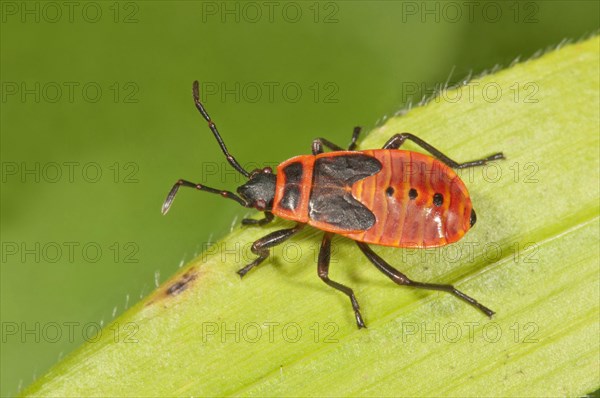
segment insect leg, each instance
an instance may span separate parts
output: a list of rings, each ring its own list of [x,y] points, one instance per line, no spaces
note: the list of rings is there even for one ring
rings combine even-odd
[[[162,215],[166,214],[170,208],[176,195],[178,191],[181,186],[193,188],[211,193],[218,194],[223,197],[234,200],[243,206],[248,208],[248,204],[241,198],[230,191],[220,190],[208,187],[201,184],[197,184],[184,180],[179,179],[174,185],[168,195],[162,207]]]
[[[466,295],[455,288],[451,285],[425,283],[414,281],[391,266],[375,253],[371,249],[368,245],[362,242],[357,242],[357,244],[361,250],[365,255],[375,266],[378,269],[393,281],[398,284],[418,288],[443,291],[450,293],[483,312],[486,315],[491,318],[494,312],[481,304],[474,299]]]
[[[350,299],[355,315],[356,321],[358,328],[366,328],[366,327],[359,310],[359,305],[351,288],[337,282],[330,280],[328,276],[330,260],[330,252],[332,233],[325,233],[322,242],[318,259],[318,275],[326,284],[346,294]]]
[[[312,145],[312,149],[313,155],[317,155],[318,154],[323,153],[323,146],[324,146],[334,151],[343,151],[343,148],[333,143],[326,139],[322,138],[317,138],[313,141]]]
[[[397,134],[390,138],[384,146],[383,149],[398,149],[407,139],[412,141],[427,151],[447,165],[453,168],[460,169],[477,166],[485,165],[487,162],[500,159],[505,159],[503,153],[497,153],[482,159],[461,163],[459,163],[451,159],[440,151],[421,139],[409,133],[400,133],[402,134]]]
[[[361,127],[360,126],[356,126],[355,128],[354,126],[351,142],[348,148],[348,150],[352,151],[355,150],[357,140],[361,131]]]
[[[312,146],[313,156],[318,154],[323,153],[323,145],[333,151],[341,151],[344,149],[337,145],[326,139],[322,138],[318,138],[313,141]],[[348,150],[353,151],[356,147],[356,143],[362,128],[358,126],[353,129],[353,132],[350,145],[349,144]]]
[[[265,217],[261,219],[256,219],[246,218],[242,219],[242,224],[245,225],[257,225],[262,226],[267,224],[271,222],[274,218],[273,214],[271,212],[265,211],[264,213]]]
[[[249,264],[237,271],[241,278],[254,267],[259,265],[261,263],[268,257],[270,253],[268,249],[274,246],[281,244],[303,228],[305,224],[297,224],[295,227],[288,229],[277,230],[261,238],[254,242],[251,248],[251,251],[260,257],[257,258]]]

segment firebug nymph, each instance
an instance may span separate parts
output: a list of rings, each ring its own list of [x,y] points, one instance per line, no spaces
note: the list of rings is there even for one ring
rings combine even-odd
[[[346,150],[323,138],[316,138],[312,144],[312,155],[300,155],[285,161],[278,166],[275,173],[268,167],[247,172],[229,152],[215,125],[200,101],[198,81],[193,82],[193,96],[196,107],[208,124],[230,165],[249,180],[237,189],[237,194],[184,180],[177,181],[169,193],[162,207],[163,215],[168,211],[179,188],[183,186],[217,194],[237,202],[244,207],[255,208],[265,213],[263,219],[242,219],[243,225],[264,225],[273,220],[274,216],[298,222],[293,228],[277,230],[254,242],[250,250],[259,257],[238,271],[241,277],[268,257],[270,248],[287,240],[308,224],[324,232],[318,259],[318,275],[328,285],[346,294],[350,298],[358,328],[366,327],[352,289],[328,278],[332,234],[338,234],[354,240],[361,251],[379,270],[397,284],[418,288],[445,291],[463,300],[491,317],[494,312],[450,285],[413,281],[387,263],[370,248],[369,244],[406,248],[423,248],[444,246],[459,240],[477,222],[467,187],[453,170],[479,166],[505,157],[500,152],[482,159],[461,163],[456,162],[423,140],[409,133],[396,134],[380,149],[355,151],[356,144],[360,131],[358,127],[354,129],[350,145]],[[406,140],[410,140],[434,156],[399,149]],[[324,153],[324,147],[330,148],[331,152]]]

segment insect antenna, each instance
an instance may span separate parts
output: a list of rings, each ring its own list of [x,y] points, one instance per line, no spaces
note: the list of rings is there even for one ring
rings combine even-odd
[[[218,143],[231,166],[235,169],[241,174],[248,178],[250,177],[250,173],[245,170],[229,152],[215,124],[211,119],[204,107],[200,101],[199,96],[199,82],[194,80],[193,85],[193,96],[196,108],[197,108],[207,122],[210,129],[214,135]]]

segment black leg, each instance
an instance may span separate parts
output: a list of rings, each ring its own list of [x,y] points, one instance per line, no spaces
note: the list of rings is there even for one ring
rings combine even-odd
[[[474,299],[466,295],[450,285],[423,283],[410,280],[409,278],[394,268],[370,249],[368,245],[362,242],[357,242],[357,244],[361,250],[372,263],[383,273],[396,283],[402,285],[418,288],[443,291],[450,293],[478,309],[491,318],[494,313],[493,311],[479,303]]]
[[[273,214],[271,212],[265,211],[264,213],[265,217],[261,219],[256,219],[246,218],[242,219],[242,224],[245,225],[255,225],[262,226],[267,224],[271,222],[274,218]]]
[[[440,151],[421,139],[409,133],[395,134],[384,146],[383,149],[398,149],[407,139],[412,141],[452,168],[460,169],[483,165],[490,161],[501,159],[505,159],[503,153],[498,153],[482,159],[461,163],[456,162],[448,157]]]
[[[305,224],[298,224],[294,227],[289,229],[284,229],[275,231],[254,242],[251,248],[253,253],[260,256],[249,264],[237,271],[241,278],[254,267],[259,265],[261,263],[268,257],[270,253],[268,249],[274,246],[281,244],[303,228]]]
[[[318,154],[323,153],[323,148],[324,146],[328,148],[333,151],[343,151],[343,148],[337,145],[326,139],[322,138],[318,138],[313,140],[312,147],[313,156]],[[356,147],[356,142],[358,138],[361,131],[361,127],[357,126],[353,130],[352,138],[348,150],[353,151]]]
[[[174,185],[168,195],[162,207],[162,214],[166,214],[171,206],[173,202],[174,198],[178,191],[181,186],[193,188],[204,191],[220,195],[222,197],[234,200],[243,206],[248,208],[248,204],[244,200],[233,193],[229,191],[221,190],[216,189],[205,186],[201,184],[197,184],[184,180],[178,180]]]
[[[358,328],[366,328],[359,310],[359,306],[352,289],[344,285],[331,280],[330,280],[328,276],[330,260],[330,252],[332,233],[325,233],[322,242],[319,254],[318,263],[318,275],[326,284],[342,292],[350,298],[355,315],[356,321]]]
[[[349,144],[348,150],[352,151],[355,150],[357,140],[361,131],[361,127],[359,126],[358,126],[353,129],[353,133],[350,145]]]
[[[323,146],[327,147],[328,148],[333,151],[343,151],[343,148],[333,143],[326,139],[322,138],[318,138],[314,140],[313,139],[312,147],[312,151],[314,155],[315,155],[319,154],[323,152]]]

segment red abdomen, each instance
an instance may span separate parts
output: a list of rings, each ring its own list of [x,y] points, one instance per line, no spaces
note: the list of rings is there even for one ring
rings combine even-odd
[[[272,212],[277,216],[300,222],[362,242],[395,247],[432,247],[441,246],[458,241],[471,226],[472,204],[466,187],[453,170],[435,158],[417,152],[381,149],[377,150],[332,152],[313,156],[299,156],[282,163],[277,170],[277,189]]]
[[[451,168],[434,158],[420,153],[400,150],[371,150],[366,152],[379,160],[383,166],[382,170],[377,174],[359,181],[352,186],[352,195],[373,212],[377,220],[373,227],[363,232],[346,234],[339,232],[352,239],[374,244],[399,247],[432,247],[441,246],[458,241],[470,227],[472,205],[466,186]]]

